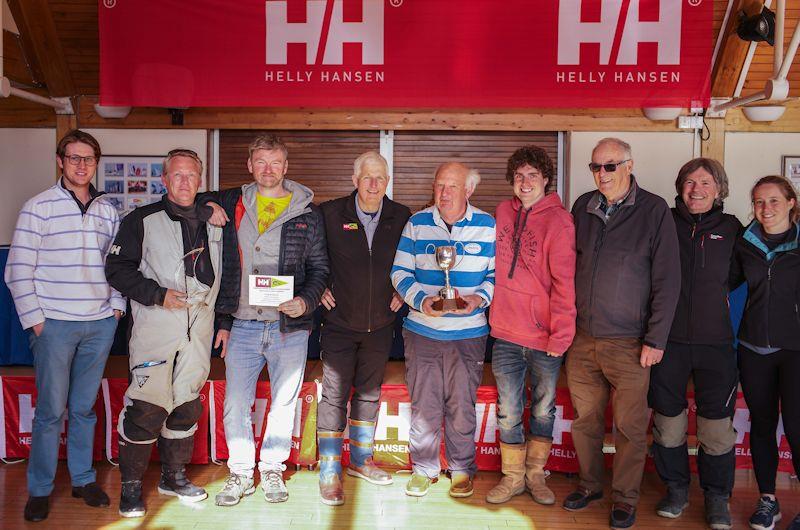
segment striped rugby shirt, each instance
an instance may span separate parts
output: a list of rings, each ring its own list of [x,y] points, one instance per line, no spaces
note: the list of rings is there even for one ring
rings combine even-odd
[[[116,208],[102,195],[94,197],[84,215],[70,192],[60,182],[27,201],[20,212],[12,242],[5,271],[5,281],[12,295],[22,327],[27,329],[48,319],[72,321],[92,321],[113,316],[113,310],[126,311],[125,299],[107,284],[104,269],[105,259],[119,226],[119,218]]]
[[[494,291],[495,259],[495,221],[492,216],[468,203],[465,216],[454,224],[450,233],[435,206],[424,209],[411,216],[404,229],[398,247],[391,272],[392,284],[411,309],[404,323],[405,328],[420,335],[437,340],[456,340],[483,336],[489,332],[485,311],[492,299]],[[421,312],[422,300],[429,295],[436,295],[444,285],[445,274],[436,264],[433,247],[442,245],[455,245],[458,253],[457,265],[450,272],[450,284],[458,290],[460,296],[476,294],[485,299],[482,305],[470,314],[462,315],[449,314],[439,317],[431,317]]]

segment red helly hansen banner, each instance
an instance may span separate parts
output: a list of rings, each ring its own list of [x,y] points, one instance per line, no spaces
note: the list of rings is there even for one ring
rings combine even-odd
[[[105,423],[105,446],[107,459],[114,459],[118,458],[118,447],[119,434],[117,429],[119,417],[124,404],[124,395],[128,385],[127,379],[123,378],[102,379],[101,386],[105,411],[105,417],[111,419]],[[198,426],[194,438],[194,448],[191,463],[196,464],[209,463],[209,393],[210,383],[206,382],[200,392],[200,396],[202,407],[202,412],[198,421]],[[154,444],[151,460],[158,461],[158,447]]]
[[[0,394],[2,394],[2,407],[0,407],[0,424],[3,428],[0,432],[0,458],[28,458],[30,453],[33,421],[37,398],[37,394],[34,378],[29,376],[6,376],[0,378]],[[93,444],[93,460],[101,460],[103,455],[104,428],[104,411],[99,393],[94,408],[97,419]],[[67,416],[62,422],[59,437],[59,459],[66,459],[67,427]]]
[[[306,382],[302,384],[297,402],[292,437],[292,446],[288,462],[293,464],[310,466],[317,463],[316,452],[317,385],[313,382]],[[222,381],[213,381],[211,391],[213,406],[211,410],[211,420],[214,426],[211,442],[211,453],[213,460],[227,459],[229,455],[224,429],[223,416],[226,382]],[[256,455],[257,459],[266,429],[271,398],[269,382],[259,380],[257,384],[255,399],[252,410],[252,418]]]
[[[99,2],[100,52],[100,92],[101,104],[174,107],[206,106],[401,107],[588,107],[707,106],[713,37],[712,30],[713,0],[471,0],[467,2],[396,0],[197,0],[103,0]]]

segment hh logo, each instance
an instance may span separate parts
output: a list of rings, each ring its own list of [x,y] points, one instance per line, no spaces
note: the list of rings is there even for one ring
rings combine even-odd
[[[35,411],[35,406],[31,394],[21,394],[18,396],[19,414],[19,434],[32,433],[33,422]],[[62,418],[60,432],[63,433],[66,431],[66,418],[68,414],[65,413]]]
[[[393,414],[389,413],[387,402],[381,401],[378,418],[374,436],[374,440],[395,440],[405,442],[410,441],[411,408],[411,404],[407,402],[397,402],[397,414]],[[396,437],[390,436],[389,429],[392,428],[396,429]]]
[[[305,44],[306,56],[306,65],[342,65],[344,43],[361,43],[362,65],[378,65],[384,62],[384,0],[305,0],[305,22],[289,22],[288,0],[266,0],[266,64],[287,65],[287,49],[289,44]],[[361,21],[345,21],[344,1],[362,1]]]
[[[637,65],[639,43],[657,43],[657,61],[659,65],[680,65],[682,7],[684,0],[658,0],[658,19],[653,21],[643,21],[640,11],[641,4],[653,4],[654,0],[560,0],[559,5],[558,38],[558,65],[580,65],[580,51],[582,43],[599,44],[599,65]],[[599,7],[599,22],[581,22],[582,4],[590,2]]]

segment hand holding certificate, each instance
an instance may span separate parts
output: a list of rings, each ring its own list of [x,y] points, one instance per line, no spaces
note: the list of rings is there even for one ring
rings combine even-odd
[[[249,275],[249,304],[255,306],[265,306],[276,307],[285,302],[292,300],[294,295],[293,284],[294,286],[294,276],[287,276]]]

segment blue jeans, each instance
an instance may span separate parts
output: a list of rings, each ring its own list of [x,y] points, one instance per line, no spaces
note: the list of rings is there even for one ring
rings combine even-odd
[[[259,375],[266,363],[268,369],[271,396],[269,412],[259,457],[259,470],[264,471],[270,469],[283,470],[290,453],[297,401],[303,380],[306,363],[309,332],[304,330],[282,334],[279,329],[279,321],[266,322],[235,319],[232,327],[225,360],[226,370],[226,391],[224,403],[223,421],[229,454],[228,466],[232,473],[252,477],[255,463],[255,450],[252,412]],[[261,425],[260,417],[257,425]]]
[[[534,437],[552,439],[552,434],[556,409],[555,407],[556,389],[563,357],[551,357],[545,352],[498,339],[494,342],[492,358],[492,370],[495,377],[498,392],[497,415],[501,441],[508,444],[520,444],[526,441],[523,424],[523,415],[526,399],[526,375],[529,375],[532,389],[531,412],[529,434]]]
[[[94,321],[66,321],[47,319],[39,337],[30,332],[31,348],[33,352],[37,397],[33,420],[31,450],[27,469],[28,489],[31,496],[48,496],[52,491],[57,466],[61,427],[65,413],[68,409],[67,460],[72,486],[79,487],[96,481],[96,474],[92,466],[93,446],[96,417],[93,409],[117,325],[114,316]]]

